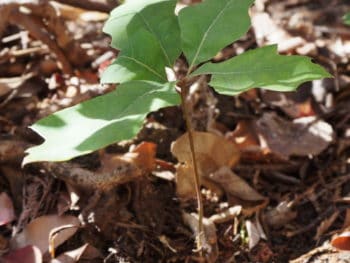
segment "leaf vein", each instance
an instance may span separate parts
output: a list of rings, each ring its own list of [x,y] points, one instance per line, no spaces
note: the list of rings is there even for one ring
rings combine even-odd
[[[134,107],[135,102],[143,98],[154,93],[158,93],[162,92],[161,89],[165,88],[163,87],[158,87],[160,88],[152,89],[150,90],[138,95],[135,99],[133,103],[130,104],[125,108],[116,116],[118,118],[114,118],[114,122],[115,121],[122,119],[125,117],[136,116],[136,118],[139,118],[143,116],[143,115],[147,115],[147,112],[143,113],[133,113],[135,114],[125,116],[129,109]]]
[[[155,36],[159,43],[161,49],[168,62],[168,65],[171,65],[170,58],[169,58],[167,53],[164,47],[164,45],[161,40],[158,36],[153,30],[150,25],[149,25],[144,17],[141,13],[137,13],[141,18],[141,19],[144,23],[148,30]]]
[[[163,80],[165,80],[163,76],[161,75],[156,71],[147,65],[140,61],[132,57],[126,56],[127,55],[123,55],[118,58],[124,58],[132,61],[148,70],[148,71],[152,73],[158,77]]]
[[[193,59],[189,68],[189,70],[193,68],[194,64],[197,59],[199,55],[199,53],[202,48],[207,37],[207,36],[220,17],[222,16],[224,12],[227,7],[232,1],[228,1],[224,7],[218,14],[208,28],[204,34],[202,39],[200,43]]]

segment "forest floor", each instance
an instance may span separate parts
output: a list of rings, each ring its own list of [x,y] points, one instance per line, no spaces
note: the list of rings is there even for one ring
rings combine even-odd
[[[28,127],[41,118],[59,110],[113,90],[114,86],[100,86],[99,81],[100,74],[117,54],[109,46],[110,38],[101,31],[113,5],[103,1],[12,1],[0,5],[0,258],[0,262],[12,263],[23,262],[202,262],[195,250],[196,222],[196,203],[190,183],[176,174],[177,167],[171,146],[186,131],[180,107],[171,107],[149,114],[139,134],[132,140],[114,144],[101,151],[77,158],[64,164],[66,174],[79,166],[85,176],[114,168],[128,156],[141,156],[141,161],[149,171],[142,176],[97,194],[93,185],[85,185],[62,179],[62,171],[47,169],[48,165],[39,163],[21,166],[26,148],[42,143],[42,139]],[[257,0],[250,12],[253,25],[245,37],[227,47],[214,58],[218,62],[253,48],[276,43],[281,54],[308,55],[335,77],[306,83],[295,92],[282,93],[263,90],[254,90],[232,97],[213,93],[217,115],[212,126],[225,135],[225,140],[236,144],[240,158],[230,171],[215,172],[216,182],[203,182],[202,195],[204,202],[206,237],[206,262],[350,262],[350,231],[350,149],[350,26],[345,25],[341,17],[350,10],[350,2],[345,0]],[[222,151],[228,144],[212,137],[205,139],[212,154],[222,157]],[[193,98],[195,105],[203,106],[211,95],[199,91]],[[177,64],[178,74],[187,66],[180,58]],[[205,117],[199,112],[197,116],[198,128]]]

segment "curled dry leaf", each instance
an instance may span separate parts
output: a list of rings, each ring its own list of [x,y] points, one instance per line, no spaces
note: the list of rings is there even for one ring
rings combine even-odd
[[[259,221],[258,220],[254,220],[254,222],[250,220],[247,220],[246,223],[246,227],[249,239],[249,249],[251,249],[257,245],[261,238],[262,239],[267,239],[266,235]]]
[[[230,167],[234,165],[238,162],[240,154],[239,150],[234,142],[231,142],[221,136],[205,132],[193,132],[194,141],[194,145],[200,177],[207,177],[221,167],[224,166]],[[189,145],[188,133],[185,133],[172,144],[171,151],[176,158],[178,159],[180,163],[177,168],[176,180],[177,182],[177,190],[178,196],[185,199],[195,197],[194,179],[192,175],[193,173],[193,169],[192,158]]]
[[[12,249],[15,249],[27,246],[28,245],[34,245],[40,249],[43,254],[49,249],[49,240],[50,232],[56,228],[66,226],[74,226],[61,231],[57,236],[54,243],[55,247],[60,245],[74,235],[76,231],[80,224],[80,222],[78,218],[71,216],[67,216],[47,215],[35,219],[26,226],[22,232],[17,235],[11,240],[10,244]]]
[[[82,254],[80,258],[82,262],[84,260],[88,262],[96,262],[101,261],[104,257],[101,253],[101,251],[89,244],[88,245],[85,249],[83,254]]]
[[[103,153],[100,157],[101,165],[99,169],[97,169],[97,172],[103,174],[111,174],[117,169],[121,169],[118,167],[123,167],[129,165],[136,167],[134,163],[134,161],[137,156],[137,154],[128,152],[128,153],[120,155],[118,153],[118,155]]]
[[[78,203],[79,203],[81,192],[80,194],[79,188],[78,190],[76,186],[70,184],[66,184],[67,192],[61,192],[59,196],[57,205],[57,209],[58,215],[62,215],[69,210],[73,210],[72,211],[81,209]]]
[[[332,127],[327,123],[321,120],[317,120],[313,117],[305,117],[296,119],[292,122],[284,119],[278,116],[274,113],[265,113],[256,123],[256,130],[259,135],[261,145],[268,147],[273,153],[277,154],[286,159],[293,155],[300,156],[316,155],[326,149],[333,140],[334,133]]]
[[[131,152],[136,153],[135,161],[136,165],[142,169],[143,171],[150,172],[154,170],[156,165],[156,160],[155,158],[156,154],[157,146],[155,143],[147,142],[142,142],[134,148]]]
[[[210,174],[209,177],[211,180],[219,184],[224,188],[225,192],[229,195],[233,195],[241,199],[249,201],[259,201],[267,199],[260,194],[241,178],[234,173],[228,166],[223,166],[213,173]]]
[[[227,135],[228,139],[233,140],[234,140],[240,150],[245,151],[256,151],[260,149],[259,140],[255,133],[251,122],[249,121],[244,120],[239,122],[238,123],[235,130]]]
[[[345,250],[350,251],[350,233],[349,231],[345,231],[338,236],[334,237],[332,241],[331,242],[332,246],[340,250]]]
[[[203,246],[202,248],[205,253],[206,258],[206,262],[211,263],[217,262],[218,254],[218,248],[216,230],[215,224],[209,219],[207,218],[203,218],[204,233],[199,233],[198,230],[198,215],[193,213],[189,214],[190,213],[183,213],[183,219],[185,223],[186,224],[190,227],[196,237],[201,238],[201,243]]]
[[[88,244],[86,244],[76,249],[69,251],[66,252],[51,260],[50,263],[73,263],[78,262],[80,258],[88,247]]]
[[[2,192],[0,195],[0,226],[4,225],[9,223],[15,219],[15,214],[12,201],[7,194],[8,193]]]
[[[283,201],[276,206],[278,207],[271,208],[273,209],[267,211],[264,216],[264,219],[269,226],[273,228],[277,228],[281,227],[291,221],[297,216],[297,212],[292,210],[292,209],[288,202],[284,201]]]
[[[273,157],[268,149],[261,147],[258,135],[254,126],[255,124],[253,120],[244,120],[238,122],[236,128],[231,132],[226,133],[225,136],[228,140],[233,141],[236,143],[241,152],[241,159],[244,162],[254,163],[255,162],[264,162],[272,157]]]
[[[138,173],[148,173],[152,172],[155,168],[156,164],[156,160],[155,158],[157,145],[153,143],[147,142],[142,142],[129,152],[122,155],[115,155],[103,153],[100,158],[101,160],[101,168],[97,171],[103,174],[113,174],[117,170],[124,166],[124,167],[131,166],[135,172],[136,178]]]
[[[49,234],[49,251],[51,255],[52,259],[53,258],[55,257],[55,253],[56,241],[60,243],[63,238],[60,235],[63,231],[71,229],[77,228],[79,227],[72,224],[65,224],[67,225],[60,226],[52,229]],[[64,242],[63,240],[62,244]]]
[[[261,99],[267,104],[280,109],[292,119],[300,118],[301,117],[314,116],[316,115],[313,103],[311,97],[312,97],[310,93],[312,92],[309,87],[300,87],[296,92],[290,93],[284,93],[268,90],[261,90]],[[322,91],[325,92],[326,88],[322,86]],[[317,83],[317,81],[313,81],[313,86]]]
[[[29,245],[12,251],[3,257],[1,262],[4,263],[20,263],[18,262],[25,263],[41,263],[43,262],[42,258],[42,254],[39,248]]]

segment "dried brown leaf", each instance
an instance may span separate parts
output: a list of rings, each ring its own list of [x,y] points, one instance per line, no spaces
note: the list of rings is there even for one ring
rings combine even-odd
[[[262,227],[259,221],[258,220],[254,220],[254,222],[250,220],[247,220],[246,223],[246,227],[249,239],[249,249],[251,249],[257,245],[261,239],[267,239]]]
[[[18,262],[25,263],[41,263],[43,262],[42,258],[42,254],[39,248],[29,245],[12,251],[3,257],[1,262],[6,263],[20,263]]]
[[[193,169],[191,166],[185,165],[180,165],[177,167],[176,180],[176,186],[177,194],[180,198],[185,199],[189,199],[194,198],[196,197],[195,180],[193,175],[192,177]]]
[[[310,93],[311,93],[310,89],[302,88],[292,93],[283,93],[274,91],[266,90],[261,91],[261,97],[263,101],[280,109],[285,113],[292,119],[310,116],[314,116],[316,115],[313,102],[312,102]],[[321,87],[323,92],[325,93],[325,88]],[[317,81],[313,83],[313,87],[316,85]]]
[[[9,223],[15,219],[15,214],[13,205],[12,201],[5,191],[0,194],[0,226],[4,225]]]
[[[243,120],[245,121],[243,121],[238,122],[238,123],[235,130],[231,133],[226,136],[231,140],[234,140],[237,145],[239,149],[243,151],[246,150],[246,151],[259,149],[259,140],[255,133],[253,128],[251,122]]]
[[[89,245],[87,244],[84,245],[76,249],[69,251],[66,252],[51,260],[50,263],[73,263],[78,262],[80,258],[83,254]]]
[[[61,233],[67,230],[71,230],[80,227],[77,225],[71,224],[67,224],[65,225],[59,226],[52,229],[49,234],[49,251],[53,259],[55,256],[55,249],[57,245],[56,246],[56,242],[62,243],[65,241],[65,237],[62,236]]]
[[[233,195],[243,200],[252,201],[259,201],[267,199],[260,194],[254,189],[245,181],[234,173],[231,169],[226,166],[223,166],[215,172],[209,175],[209,178],[223,187],[227,195]]]
[[[282,202],[272,209],[267,211],[264,216],[266,223],[270,226],[274,228],[278,228],[286,224],[291,221],[297,216],[297,212],[292,210],[291,206],[289,206],[288,202],[284,201],[282,201]]]
[[[231,142],[221,136],[206,132],[193,132],[194,146],[196,153],[197,161],[201,175],[206,175],[216,170],[222,166],[226,166],[231,167],[237,163],[239,159],[240,154],[239,150],[234,142]],[[185,133],[172,144],[171,151],[176,158],[181,162],[192,164],[191,150],[190,152],[188,133]]]
[[[261,145],[269,148],[274,153],[279,155],[283,158],[288,159],[291,155],[301,156],[316,155],[326,149],[333,140],[334,134],[332,127],[327,123],[321,120],[317,120],[313,117],[307,117],[295,119],[293,122],[286,120],[278,116],[274,113],[265,113],[256,123],[256,130],[259,135]]]
[[[350,251],[350,232],[348,231],[346,231],[333,238],[331,243],[333,247],[334,247],[340,250],[345,250]]]
[[[154,170],[156,165],[156,160],[155,158],[157,145],[153,143],[147,142],[142,142],[129,152],[125,154],[121,155],[117,155],[109,154],[102,152],[100,157],[101,163],[101,167],[97,172],[111,174],[115,173],[116,169],[120,169],[123,165],[125,167],[129,166],[134,168],[135,172],[136,173],[141,171],[145,173],[150,172]]]
[[[28,245],[33,245],[39,248],[42,253],[45,253],[49,248],[49,239],[50,233],[54,228],[70,225],[76,227],[69,228],[64,230],[59,233],[55,239],[55,247],[60,245],[74,235],[80,223],[79,219],[73,216],[67,216],[47,215],[35,219],[26,226],[22,232],[17,235],[12,239],[10,243],[12,248],[15,249],[27,246]]]
[[[228,140],[221,136],[205,132],[193,132],[194,140],[194,144],[199,172],[200,177],[209,178],[209,175],[223,166],[232,166],[238,162],[240,154],[236,144]],[[188,133],[186,133],[173,143],[171,150],[174,156],[178,159],[180,163],[177,167],[176,181],[177,183],[177,190],[178,196],[184,199],[195,197],[195,187],[193,172],[192,158],[189,145]]]
[[[143,171],[150,172],[154,170],[156,165],[156,161],[155,158],[156,154],[157,146],[155,143],[147,142],[142,142],[134,148],[134,149],[130,152],[137,153],[135,160],[136,165],[142,169]]]

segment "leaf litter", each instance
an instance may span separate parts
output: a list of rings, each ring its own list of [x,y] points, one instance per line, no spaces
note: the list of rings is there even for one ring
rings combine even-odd
[[[19,262],[18,258],[26,258],[30,262],[49,262],[48,251],[51,230],[58,226],[57,235],[73,231],[59,242],[54,241],[56,258],[50,262],[156,262],[197,262],[192,249],[196,232],[193,183],[188,175],[193,171],[186,144],[181,113],[176,106],[148,114],[142,131],[132,140],[112,145],[99,154],[93,153],[69,162],[54,164],[36,164],[22,168],[20,164],[27,146],[41,143],[41,139],[26,129],[28,125],[52,112],[113,90],[110,86],[101,87],[97,84],[100,73],[116,54],[110,51],[107,37],[100,34],[106,11],[111,8],[107,1],[101,1],[97,13],[66,5],[67,0],[58,5],[50,1],[44,5],[38,5],[38,1],[24,1],[31,14],[18,13],[18,1],[8,1],[10,5],[0,5],[3,12],[2,21],[11,9],[14,15],[0,25],[0,193],[8,195],[0,215],[5,218],[0,230],[0,256],[7,262]],[[296,92],[284,94],[268,91],[251,91],[234,98],[213,93],[206,86],[207,79],[198,81],[192,92],[193,121],[198,131],[198,148],[202,179],[202,193],[205,205],[206,238],[209,262],[322,262],[326,259],[345,263],[349,246],[349,149],[350,145],[349,100],[349,27],[343,24],[341,18],[349,9],[342,1],[320,1],[316,4],[309,0],[257,0],[251,13],[253,28],[246,37],[226,47],[215,59],[224,60],[256,46],[277,43],[281,53],[308,55],[325,66],[334,75],[334,79],[308,82]],[[130,168],[128,180],[103,181],[104,189],[95,196],[97,176],[110,178],[114,170]],[[75,169],[87,184],[80,186],[69,176]],[[176,66],[179,74],[184,71],[185,63],[179,60]],[[86,1],[86,6],[91,7],[92,1]],[[43,219],[45,230],[38,222]],[[173,151],[179,143],[182,149]],[[182,1],[186,5],[194,1]]]

